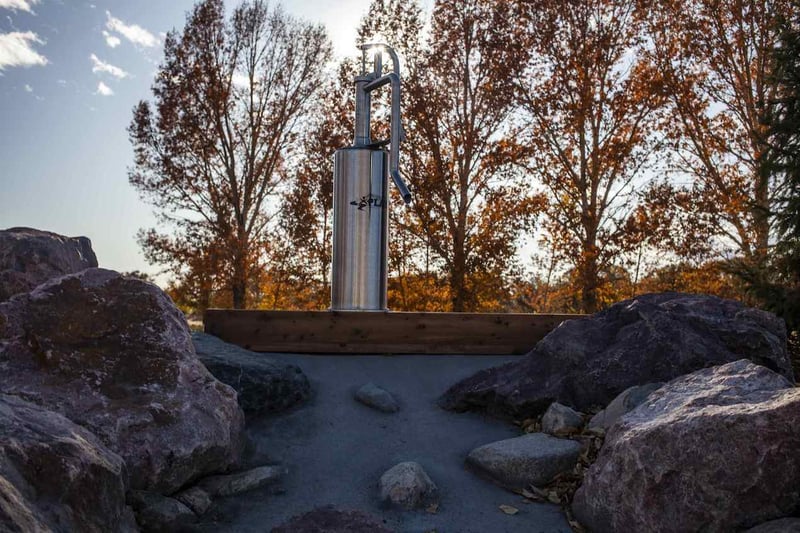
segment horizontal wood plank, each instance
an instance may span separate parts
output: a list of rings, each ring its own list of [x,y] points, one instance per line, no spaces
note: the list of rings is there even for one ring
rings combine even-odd
[[[582,316],[566,314],[437,313],[429,312],[356,312],[334,311],[273,311],[210,309],[204,314],[204,328],[206,332],[250,350],[264,352],[351,354],[462,354],[501,355],[526,353],[542,338],[563,321]]]

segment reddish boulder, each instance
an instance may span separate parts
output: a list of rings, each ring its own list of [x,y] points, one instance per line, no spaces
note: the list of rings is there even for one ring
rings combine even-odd
[[[522,419],[541,414],[554,401],[584,412],[596,407],[604,407],[628,387],[655,382],[664,382],[699,369],[723,364],[745,358],[774,370],[793,381],[793,374],[786,348],[786,330],[783,321],[770,313],[747,307],[740,303],[711,296],[674,293],[644,295],[618,303],[594,315],[564,322],[537,344],[531,353],[521,360],[484,370],[452,386],[439,401],[442,406],[456,411],[485,410],[498,416]]]
[[[41,531],[124,532],[137,530],[131,510],[125,504],[126,480],[125,464],[121,458],[103,445],[94,435],[60,415],[15,397],[0,394],[0,531]]]
[[[27,292],[42,283],[52,278],[98,266],[97,260],[89,239],[85,237],[66,237],[54,233],[28,228],[12,228],[0,231],[0,302],[16,294]]]
[[[154,285],[104,269],[88,269],[79,273],[60,277],[0,305],[0,372],[3,376],[2,390],[60,413],[99,436],[100,440],[128,463],[132,488],[169,493],[202,476],[224,471],[237,462],[241,447],[243,416],[232,389],[213,378],[196,356],[185,319],[166,294]]]
[[[702,531],[713,532],[735,531],[790,514],[800,507],[800,389],[791,386],[787,379],[763,367],[742,360],[725,365],[698,371],[669,383],[649,395],[646,401],[620,418],[610,430],[596,462],[592,465],[574,499],[573,510],[576,517],[593,532],[635,531],[666,532]]]

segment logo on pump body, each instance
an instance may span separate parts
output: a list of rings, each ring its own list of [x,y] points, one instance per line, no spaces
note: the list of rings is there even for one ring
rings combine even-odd
[[[383,199],[379,196],[371,194],[367,196],[362,196],[360,199],[351,201],[349,205],[356,206],[358,210],[362,211],[366,208],[379,207],[383,207],[384,205]]]

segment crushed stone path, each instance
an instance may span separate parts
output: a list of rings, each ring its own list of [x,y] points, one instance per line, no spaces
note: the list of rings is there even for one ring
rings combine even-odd
[[[280,492],[267,488],[218,501],[198,531],[265,532],[294,516],[331,503],[336,508],[362,510],[382,520],[387,527],[401,533],[542,533],[571,532],[559,506],[529,502],[468,472],[463,465],[468,452],[481,445],[520,435],[519,430],[511,424],[473,413],[458,414],[442,410],[436,404],[437,397],[453,383],[482,369],[516,359],[512,356],[397,356],[262,354],[266,357],[299,365],[312,383],[313,397],[307,404],[283,413],[253,420],[247,425],[256,463],[280,464],[289,470]],[[380,503],[377,481],[386,470],[403,461],[420,462],[439,489],[439,506],[436,512],[391,510]],[[396,397],[401,407],[397,413],[383,413],[355,401],[354,392],[368,381],[384,388]],[[241,350],[210,336],[196,333],[194,340],[206,350]],[[498,506],[510,505],[520,509],[516,515],[505,515]]]

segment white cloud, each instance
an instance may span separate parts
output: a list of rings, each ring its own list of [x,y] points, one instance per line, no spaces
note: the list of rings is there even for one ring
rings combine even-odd
[[[98,94],[102,96],[112,96],[114,93],[112,89],[106,85],[101,81],[98,84],[97,90],[95,94]]]
[[[106,25],[107,29],[120,34],[132,43],[146,47],[155,47],[159,42],[155,36],[147,30],[135,24],[127,24],[121,20],[112,16],[110,12],[106,11],[108,19]]]
[[[15,32],[0,34],[0,71],[10,67],[19,67],[42,66],[48,63],[47,58],[35,51],[33,47],[34,44],[43,44],[43,42],[36,33],[30,32]]]
[[[89,59],[93,62],[92,73],[107,73],[118,79],[122,79],[128,77],[130,74],[121,68],[100,60],[95,54],[91,54]]]
[[[108,46],[112,48],[116,48],[120,43],[121,45],[121,40],[116,36],[111,34],[103,29],[102,33]]]
[[[33,88],[28,84],[25,84],[24,86],[24,90],[29,93],[33,92]]]
[[[0,8],[10,9],[15,11],[17,10],[24,11],[33,13],[32,6],[38,3],[40,0],[0,0]]]

